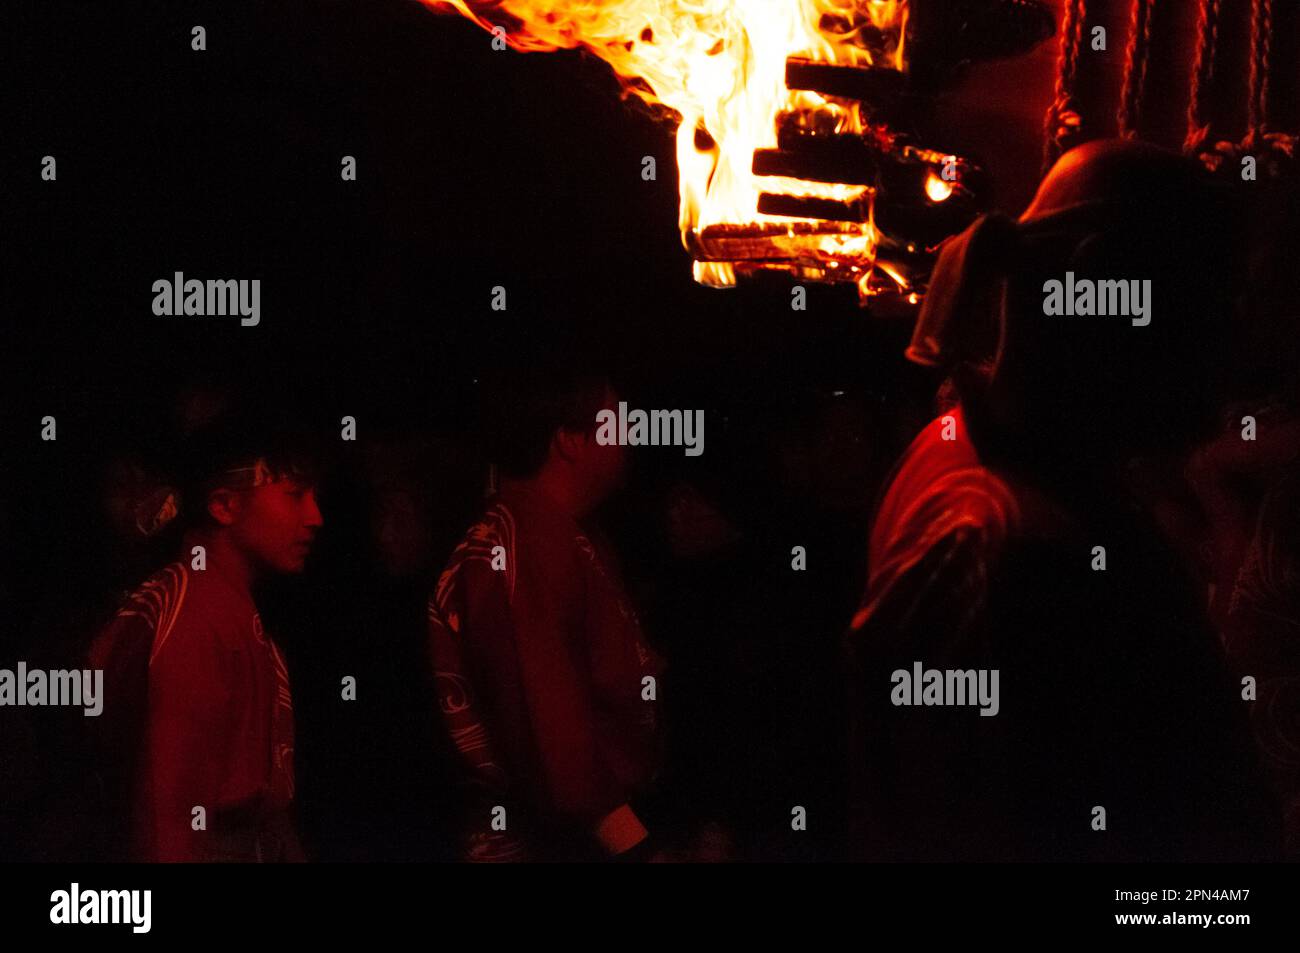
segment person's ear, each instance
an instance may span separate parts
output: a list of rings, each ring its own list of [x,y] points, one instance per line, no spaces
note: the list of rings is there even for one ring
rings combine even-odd
[[[575,461],[581,457],[591,436],[583,430],[572,430],[562,427],[557,430],[552,442],[552,449],[560,459],[570,462]]]
[[[240,494],[235,490],[224,488],[218,488],[209,493],[207,501],[207,511],[211,518],[220,526],[231,526],[238,517],[241,507],[241,501]]]

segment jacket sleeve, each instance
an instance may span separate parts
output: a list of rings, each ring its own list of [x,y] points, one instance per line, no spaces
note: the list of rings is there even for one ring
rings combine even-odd
[[[454,750],[467,800],[462,849],[465,859],[477,862],[507,862],[528,859],[525,846],[508,825],[512,802],[511,779],[494,745],[482,699],[478,692],[462,641],[466,636],[458,607],[440,606],[436,595],[429,600],[427,644],[440,718]],[[499,806],[507,809],[506,830],[499,830],[493,823],[493,810]]]
[[[587,646],[587,567],[575,550],[564,560],[528,559],[519,568],[511,613],[520,683],[529,719],[529,732],[542,774],[541,780],[554,811],[587,829],[608,854],[620,854],[644,840],[648,833],[628,803],[628,795],[606,762],[596,732],[597,717]]]

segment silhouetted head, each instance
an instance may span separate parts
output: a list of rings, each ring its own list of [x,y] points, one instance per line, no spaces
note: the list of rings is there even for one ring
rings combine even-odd
[[[489,459],[497,465],[501,477],[521,481],[542,481],[559,490],[579,514],[602,503],[622,481],[626,466],[626,448],[616,443],[605,444],[597,440],[597,415],[603,409],[616,409],[618,400],[607,372],[599,360],[577,349],[562,353],[547,349],[529,349],[525,359],[494,370],[484,386],[484,421]]]
[[[1032,203],[1018,222],[987,215],[943,247],[909,353],[911,359],[949,369],[972,419],[972,431],[997,453],[1028,460],[1060,461],[1083,469],[1137,453],[1185,446],[1204,431],[1223,395],[1235,304],[1241,288],[1240,220],[1232,194],[1191,159],[1142,142],[1112,140],[1091,142],[1064,155],[1044,179]]]

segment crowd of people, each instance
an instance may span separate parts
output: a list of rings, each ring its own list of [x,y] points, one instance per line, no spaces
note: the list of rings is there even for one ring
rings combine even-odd
[[[673,468],[597,438],[597,416],[623,397],[609,366],[574,351],[527,351],[484,384],[482,457],[425,433],[371,440],[340,482],[322,440],[298,441],[264,403],[245,412],[230,395],[187,394],[168,485],[144,492],[128,466],[118,475],[115,514],[170,556],[77,646],[86,667],[105,671],[104,716],[55,732],[57,750],[7,728],[21,764],[3,810],[25,828],[8,836],[30,856],[191,860],[1267,860],[1300,855],[1300,400],[1285,346],[1267,344],[1267,328],[1290,321],[1285,241],[1260,235],[1242,197],[1182,157],[1133,142],[1095,142],[1064,155],[1020,219],[987,215],[943,246],[907,355],[941,382],[927,423],[901,404],[883,408],[851,394],[817,395],[775,428],[756,463],[710,432],[710,466]],[[1043,284],[1066,273],[1151,282],[1150,322],[1044,313]],[[999,673],[1000,699],[991,718],[963,705],[898,705],[890,678],[914,667]]]

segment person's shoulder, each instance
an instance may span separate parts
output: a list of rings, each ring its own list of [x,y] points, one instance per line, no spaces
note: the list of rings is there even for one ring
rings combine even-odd
[[[508,505],[495,498],[467,530],[438,577],[430,601],[433,606],[445,606],[452,597],[455,589],[463,585],[467,576],[477,576],[480,569],[501,573],[508,589],[513,590],[517,526],[516,515]]]
[[[877,569],[898,559],[916,559],[923,553],[936,548],[951,548],[966,552],[980,551],[989,558],[999,552],[1020,527],[1022,514],[1018,495],[1002,476],[977,462],[964,466],[955,466],[942,472],[931,474],[928,481],[911,489],[878,524],[874,531],[874,555]]]
[[[157,570],[136,588],[124,597],[117,613],[119,617],[141,616],[154,623],[176,609],[183,603],[188,590],[191,573],[184,562],[179,560]]]
[[[150,665],[175,656],[243,647],[255,630],[257,612],[250,598],[240,597],[211,569],[195,570],[182,560],[167,566],[155,574],[130,596],[118,615],[119,619],[131,619],[151,631]]]
[[[499,545],[512,546],[518,530],[518,514],[505,501],[493,498],[479,517],[468,529],[459,549],[463,549],[468,555],[479,556],[485,548],[490,555],[492,547]]]
[[[95,636],[90,647],[91,667],[108,667],[114,660],[129,656],[146,655],[151,660],[161,641],[165,641],[176,628],[190,593],[190,571],[183,562],[178,561],[159,569],[133,590],[124,594],[113,617]]]
[[[130,622],[152,629],[167,629],[174,625],[184,606],[190,593],[192,573],[183,561],[177,561],[161,568],[123,598],[114,617],[114,623]]]
[[[1020,515],[1015,494],[1005,479],[983,464],[966,428],[966,421],[959,407],[936,418],[917,435],[895,469],[876,515],[872,543],[873,553],[878,559],[886,548],[900,536],[939,538],[957,527],[983,529],[996,536],[1005,533]]]
[[[982,603],[991,576],[1023,526],[1019,495],[1010,482],[982,462],[971,440],[960,408],[935,418],[914,440],[894,473],[876,516],[871,534],[869,583],[863,602],[851,624],[851,631],[861,630],[872,620],[888,619],[891,626],[916,615],[916,606],[928,606],[931,613],[939,606],[960,615],[962,601],[973,607]],[[970,620],[953,618],[953,625],[963,625]]]

